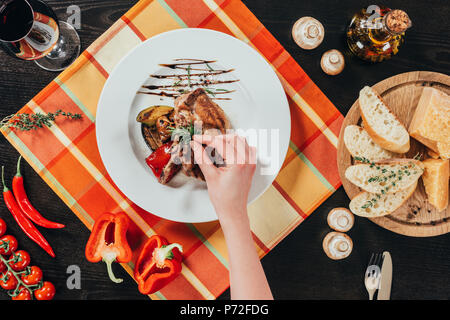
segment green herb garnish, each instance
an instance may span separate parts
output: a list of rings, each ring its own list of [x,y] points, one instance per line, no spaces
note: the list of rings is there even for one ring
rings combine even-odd
[[[172,138],[172,140],[179,139],[180,143],[182,143],[189,144],[192,139],[193,134],[198,134],[202,133],[197,131],[195,127],[192,123],[188,125],[190,126],[184,127],[179,127],[175,128],[171,127],[168,127],[169,132],[171,132]]]
[[[53,123],[58,116],[63,116],[69,119],[81,119],[83,115],[79,114],[73,114],[69,112],[65,112],[61,110],[57,110],[56,112],[44,114],[39,112],[34,114],[22,113],[18,113],[5,117],[0,123],[0,128],[6,127],[9,128],[15,128],[21,131],[27,131],[34,130],[45,127],[52,127]]]
[[[187,74],[188,86],[191,87],[191,65],[188,65],[187,69],[185,70],[187,70]]]

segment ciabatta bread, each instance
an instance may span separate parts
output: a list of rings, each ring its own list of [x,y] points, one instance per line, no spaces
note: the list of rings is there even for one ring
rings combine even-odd
[[[348,167],[345,172],[345,176],[349,181],[368,192],[377,194],[394,193],[398,191],[406,189],[415,184],[423,172],[423,164],[419,161],[411,159],[391,159],[375,163],[375,162],[358,164]]]
[[[448,204],[449,192],[449,160],[427,159],[422,162],[425,168],[422,178],[428,198],[428,201],[440,212],[447,208]]]
[[[439,155],[441,159],[449,159],[450,157],[450,142],[439,142],[441,141],[437,142],[437,147]]]
[[[391,152],[383,149],[375,143],[368,133],[362,128],[356,125],[350,125],[345,128],[344,133],[344,142],[348,150],[353,157],[363,157],[370,160],[376,161],[394,158],[394,154]]]
[[[406,153],[410,147],[410,138],[407,130],[382,100],[380,96],[370,87],[366,86],[360,91],[359,100],[361,115],[364,122],[364,128],[377,144],[384,149],[398,153]]]
[[[402,206],[405,201],[414,193],[417,185],[417,180],[415,183],[406,189],[393,193],[383,195],[366,192],[361,192],[351,200],[349,207],[352,212],[356,215],[369,218],[384,216],[390,214]]]
[[[428,148],[427,151],[428,156],[434,159],[439,159],[440,157],[439,153],[437,153],[431,149]]]

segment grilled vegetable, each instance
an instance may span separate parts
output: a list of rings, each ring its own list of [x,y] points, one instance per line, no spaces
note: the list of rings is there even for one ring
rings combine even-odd
[[[164,143],[170,140],[172,135],[172,131],[170,128],[174,126],[174,122],[170,120],[170,119],[169,115],[165,116],[162,116],[157,119],[156,124],[156,128],[160,138],[163,143]]]
[[[156,105],[158,106],[152,106],[145,109],[141,111],[138,115],[136,119],[139,122],[144,123],[151,127],[156,125],[156,122],[159,117],[166,115],[172,111],[174,107],[166,106],[160,106]]]
[[[157,132],[155,127],[149,127],[148,125],[142,124],[142,129],[141,127],[143,138],[144,136],[145,141],[147,144],[153,151],[159,148],[162,144],[162,143]]]
[[[163,288],[180,274],[182,269],[182,245],[175,243],[170,245],[164,237],[158,235],[154,235],[146,241],[140,253],[135,265],[134,275],[137,282],[139,291],[143,294],[151,294]]]

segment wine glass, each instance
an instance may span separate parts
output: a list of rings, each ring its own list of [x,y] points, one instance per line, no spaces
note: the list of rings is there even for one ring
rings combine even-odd
[[[63,21],[59,21],[51,8],[41,0],[0,0],[0,45],[8,54],[24,60],[34,60],[37,65],[46,70],[51,71],[60,71],[66,68],[79,56],[81,45],[79,36],[75,29],[68,23]]]

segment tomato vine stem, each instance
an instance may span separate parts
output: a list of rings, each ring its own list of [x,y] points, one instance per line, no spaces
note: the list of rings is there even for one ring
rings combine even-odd
[[[21,271],[16,271],[10,266],[9,262],[16,260],[15,252],[11,252],[13,258],[7,259],[2,255],[0,253],[0,259],[2,263],[6,266],[7,270],[2,273],[0,280],[5,282],[4,279],[9,272],[16,278],[17,282],[16,288],[8,291],[8,295],[12,297],[16,297],[20,293],[19,288],[22,286],[29,291],[32,299],[33,299],[33,292],[36,290],[42,288],[43,283],[42,279],[38,284],[32,285],[26,285],[22,280],[20,276],[21,274],[30,272],[29,265],[25,270]],[[4,241],[0,244],[0,248],[4,248],[7,252],[9,249],[9,243]]]

